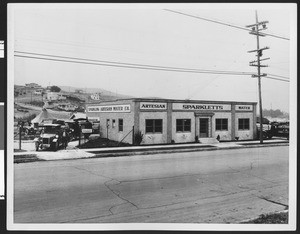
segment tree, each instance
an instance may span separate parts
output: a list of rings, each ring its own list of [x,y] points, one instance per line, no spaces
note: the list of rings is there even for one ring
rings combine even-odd
[[[62,90],[57,86],[51,86],[50,91],[53,92],[59,92]]]

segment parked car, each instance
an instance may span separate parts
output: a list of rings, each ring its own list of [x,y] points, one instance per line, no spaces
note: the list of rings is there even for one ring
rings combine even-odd
[[[273,136],[271,132],[271,125],[269,124],[263,124],[263,130],[262,135],[263,133],[263,139],[271,139]],[[257,126],[257,139],[261,138],[260,137],[260,124],[255,125]]]
[[[283,137],[289,139],[289,122],[272,122],[271,125],[273,126],[272,131],[272,135],[274,136]]]
[[[279,137],[283,137],[289,139],[289,122],[273,122],[269,124],[263,124],[263,138],[266,139],[270,139],[275,136]],[[259,140],[260,132],[260,126],[261,125],[257,124],[257,137]]]
[[[51,124],[45,124],[41,125],[42,129],[40,136],[34,139],[36,150],[37,151],[40,149],[45,149],[49,148],[54,151],[58,150],[59,147],[63,144],[62,133],[63,132],[60,124],[53,124],[49,123]]]

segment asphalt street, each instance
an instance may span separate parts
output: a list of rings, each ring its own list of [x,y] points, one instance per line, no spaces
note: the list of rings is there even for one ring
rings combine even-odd
[[[18,164],[14,164],[14,223],[236,223],[259,216],[260,214],[285,210],[288,204],[288,172],[289,146],[270,147],[211,151],[191,152],[118,157],[114,158],[101,158],[55,161],[48,161]]]

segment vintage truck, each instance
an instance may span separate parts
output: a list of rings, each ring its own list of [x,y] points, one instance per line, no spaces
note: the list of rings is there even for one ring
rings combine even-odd
[[[60,124],[56,124],[49,123],[41,125],[41,129],[42,128],[40,136],[34,139],[36,151],[38,151],[40,149],[50,149],[54,151],[57,151],[59,147],[63,145],[64,142],[62,138],[63,138],[62,135],[63,129]]]

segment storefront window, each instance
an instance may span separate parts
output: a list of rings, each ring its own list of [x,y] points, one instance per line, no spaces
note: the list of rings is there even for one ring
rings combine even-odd
[[[112,119],[112,128],[115,128],[115,119]]]
[[[191,119],[176,119],[176,132],[191,132]]]
[[[219,131],[227,131],[228,129],[228,119],[216,119],[216,130]]]
[[[249,118],[246,119],[242,118],[244,119],[239,119],[238,122],[239,126],[238,127],[239,130],[249,130],[250,128],[250,122]]]
[[[146,122],[146,133],[162,133],[162,119],[147,119]]]
[[[118,122],[119,120],[119,125],[118,123],[119,128],[119,132],[122,132],[123,130],[123,119],[119,119]]]

